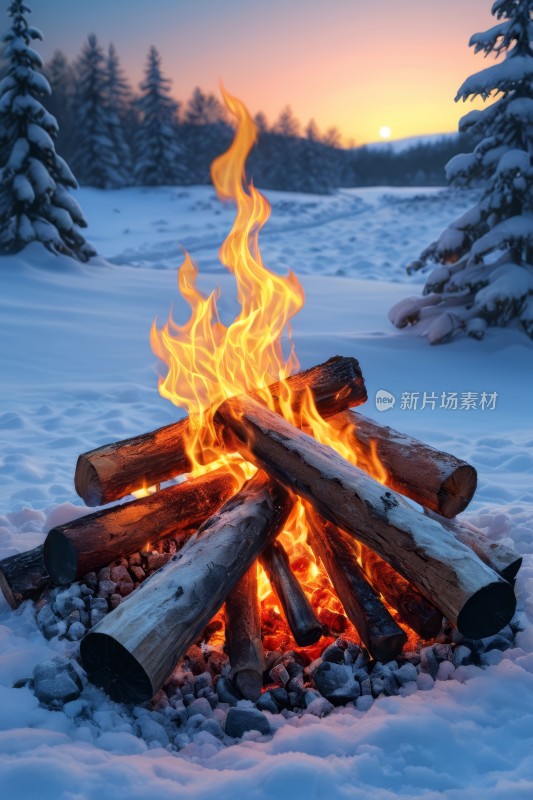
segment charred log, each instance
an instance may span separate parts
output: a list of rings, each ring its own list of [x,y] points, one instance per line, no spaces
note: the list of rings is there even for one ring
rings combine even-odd
[[[257,587],[257,566],[255,562],[250,569],[246,572],[226,598],[225,609],[226,646],[231,668],[231,678],[236,688],[245,699],[257,700],[261,693],[264,668],[264,653],[261,635],[261,614]]]
[[[0,587],[6,600],[12,609],[16,608],[26,599],[37,599],[43,591],[51,586],[51,581],[43,560],[43,546],[41,545],[32,550],[10,556],[0,561]]]

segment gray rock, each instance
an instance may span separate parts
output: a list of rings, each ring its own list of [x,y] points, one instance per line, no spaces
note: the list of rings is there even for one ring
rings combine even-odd
[[[185,706],[187,707],[192,703],[194,702],[195,698],[194,694],[192,692],[188,692],[184,694],[183,695],[183,701]]]
[[[311,701],[307,707],[307,712],[316,716],[320,718],[326,716],[333,711],[334,706],[324,697],[317,697]]]
[[[33,671],[33,681],[35,694],[41,703],[53,709],[59,709],[66,703],[78,698],[83,687],[83,683],[78,666],[73,660],[62,657],[57,657],[51,660],[43,662],[35,667]]]
[[[398,694],[398,688],[393,672],[388,672],[374,678],[373,674],[370,678],[372,694],[375,698],[382,694],[389,696]]]
[[[289,674],[287,670],[283,664],[278,664],[272,668],[269,673],[270,677],[273,681],[281,686],[285,686],[289,682],[290,678]]]
[[[293,692],[297,694],[303,692],[304,688],[304,681],[303,676],[304,675],[300,674],[290,679],[286,687],[286,688],[289,693]]]
[[[117,589],[117,585],[114,581],[108,580],[101,580],[98,587],[98,595],[101,597],[106,597],[110,596],[115,593]]]
[[[372,696],[372,686],[370,678],[366,678],[368,679],[362,680],[360,685],[361,687],[361,696]]]
[[[438,662],[447,661],[451,661],[453,650],[452,646],[447,643],[438,643],[433,646],[433,650]]]
[[[61,631],[59,624],[50,604],[45,604],[40,610],[37,615],[37,623],[44,636],[49,640],[58,635]]]
[[[394,673],[394,677],[399,687],[403,686],[409,682],[417,680],[417,675],[418,675],[416,667],[410,662],[406,662]]]
[[[78,621],[74,621],[70,626],[67,633],[68,638],[73,641],[77,641],[81,639],[85,634],[86,630],[83,624]]]
[[[141,737],[147,742],[155,742],[165,748],[169,743],[168,734],[160,723],[153,719],[153,716],[143,716],[138,719],[137,724]]]
[[[268,711],[274,714],[278,714],[278,708],[271,695],[269,691],[265,691],[259,698],[256,702],[256,706],[259,710],[264,711]]]
[[[272,697],[279,708],[286,708],[289,703],[288,694],[285,688],[281,687],[277,687],[270,690],[271,697]]]
[[[193,716],[197,714],[202,714],[206,718],[212,717],[213,713],[212,707],[207,699],[203,697],[193,700],[187,707],[187,713],[189,717]]]
[[[81,610],[85,608],[84,600],[81,597],[73,595],[69,590],[65,590],[57,595],[54,604],[58,614],[63,618],[67,618],[73,610]]]
[[[203,689],[212,687],[212,677],[210,673],[206,671],[194,677],[194,690],[196,694]]]
[[[426,647],[421,650],[421,666],[423,671],[429,673],[433,679],[435,679],[438,671],[438,662],[432,647]]]
[[[228,736],[235,738],[240,738],[247,731],[255,730],[264,735],[269,734],[271,731],[267,717],[259,710],[252,708],[230,708],[226,719],[225,732]]]
[[[359,683],[355,680],[352,669],[346,665],[324,661],[314,673],[314,678],[315,684],[320,693],[334,704],[339,705],[356,699],[360,694],[360,688]]]
[[[307,689],[304,693],[304,704],[307,708],[315,699],[319,699],[321,696],[319,692],[311,689]]]
[[[325,649],[322,653],[322,657],[323,661],[327,661],[333,663],[341,664],[345,663],[344,657],[345,651],[340,647],[334,643],[325,648]]]
[[[218,739],[222,740],[224,737],[224,732],[219,722],[215,719],[206,719],[200,726],[200,731],[206,731]]]
[[[435,682],[429,673],[420,672],[417,677],[417,686],[419,690],[426,691],[431,690],[433,687]]]
[[[460,666],[470,664],[472,660],[472,652],[469,648],[464,645],[458,645],[455,650],[452,657],[452,663],[456,668]]]
[[[217,680],[215,690],[221,702],[227,703],[232,707],[237,705],[238,698],[231,683],[227,678],[222,677]]]

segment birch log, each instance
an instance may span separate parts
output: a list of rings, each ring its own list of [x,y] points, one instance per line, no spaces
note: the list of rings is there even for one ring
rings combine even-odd
[[[263,551],[260,561],[275,591],[294,639],[300,647],[308,646],[317,642],[322,637],[322,626],[315,613],[308,598],[299,583],[291,568],[287,554],[280,542],[276,541]]]
[[[43,546],[41,545],[31,550],[10,556],[0,561],[0,587],[6,600],[12,609],[17,608],[25,599],[37,599],[43,591],[52,585],[43,560]]]
[[[337,527],[324,519],[311,509],[307,516],[310,544],[315,554],[322,562],[348,617],[356,629],[362,641],[372,656],[378,661],[387,662],[395,658],[402,650],[407,640],[407,636],[394,620],[364,575],[362,567],[358,563],[354,542],[345,537]]]
[[[78,494],[88,505],[98,506],[120,498],[143,486],[154,485],[190,470],[190,465],[184,447],[189,431],[189,422],[187,418],[178,422],[133,438],[103,446],[79,456],[75,473],[75,487]],[[269,389],[276,403],[290,395],[290,406],[297,412],[310,390],[320,415],[328,417],[344,409],[364,403],[367,398],[365,385],[358,362],[354,358],[334,357],[326,362],[288,378],[285,384],[275,383]]]
[[[474,495],[477,484],[477,474],[474,467],[450,454],[431,447],[414,438],[383,425],[356,412],[344,411],[330,419],[330,424],[348,437],[354,449],[366,460],[372,459],[372,447],[387,472],[386,485],[445,517],[452,517],[464,510]]]
[[[153,543],[172,534],[184,542],[199,525],[216,511],[218,507],[236,491],[236,482],[230,473],[218,470],[196,479],[192,479],[136,500],[96,512],[52,529],[48,534],[44,544],[44,560],[46,568],[55,584],[64,585],[76,580],[86,574],[145,547],[148,542]]]
[[[330,447],[321,444],[251,398],[239,396],[225,401],[216,412],[215,421],[226,432],[228,450],[238,449],[241,454],[306,499],[326,518],[375,551],[411,583],[432,603],[467,637],[480,638],[496,633],[509,622],[516,608],[516,600],[512,587],[478,558],[473,552],[439,524],[414,509],[400,496],[380,484],[344,459]]]
[[[159,689],[178,661],[221,607],[227,596],[263,550],[275,537],[285,522],[292,504],[287,492],[259,472],[188,540],[183,548],[89,632],[81,642],[80,656],[91,680],[106,690],[114,700],[126,702],[142,702],[151,698]]]
[[[257,700],[261,693],[265,665],[261,631],[261,614],[258,594],[257,565],[256,561],[238,582],[226,598],[225,609],[226,648],[230,663],[233,684],[244,698],[250,700]]]

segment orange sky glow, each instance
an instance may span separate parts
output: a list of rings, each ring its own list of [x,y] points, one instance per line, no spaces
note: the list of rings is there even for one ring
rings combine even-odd
[[[361,144],[378,140],[380,127],[391,127],[391,139],[456,130],[459,118],[477,104],[454,104],[454,95],[465,78],[490,63],[467,46],[472,33],[491,27],[490,0],[378,0],[372,2],[356,0],[268,0],[113,0],[93,0],[89,3],[74,3],[70,0],[32,0],[33,22],[44,30],[46,40],[40,51],[48,58],[57,47],[71,57],[76,55],[86,34],[94,30],[103,44],[114,41],[126,71],[136,87],[141,78],[146,52],[152,42],[160,49],[165,74],[172,79],[174,97],[185,101],[195,86],[218,93],[219,79],[254,112],[263,110],[272,124],[285,104],[290,104],[303,125],[313,117],[322,131],[334,125],[340,129],[345,143]]]

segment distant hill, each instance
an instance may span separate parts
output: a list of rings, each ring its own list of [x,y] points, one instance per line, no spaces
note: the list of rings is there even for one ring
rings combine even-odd
[[[364,147],[369,150],[378,151],[388,151],[389,153],[400,154],[419,146],[426,145],[442,144],[446,143],[451,144],[458,140],[458,132],[450,132],[448,133],[428,134],[424,135],[408,137],[392,140],[381,140],[353,148],[354,150],[358,150]]]

